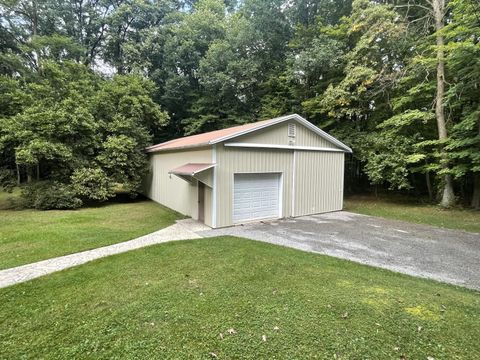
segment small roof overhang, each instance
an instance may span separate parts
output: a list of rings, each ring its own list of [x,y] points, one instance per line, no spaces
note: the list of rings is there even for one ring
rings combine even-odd
[[[193,177],[197,174],[204,171],[214,167],[216,165],[212,163],[188,163],[186,164],[176,168],[169,171],[169,174],[171,174],[183,176],[189,176]]]

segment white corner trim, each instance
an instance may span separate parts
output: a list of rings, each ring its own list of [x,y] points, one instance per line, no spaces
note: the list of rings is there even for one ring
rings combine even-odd
[[[317,147],[303,146],[279,145],[273,144],[269,144],[247,143],[235,143],[225,143],[224,146],[227,147],[234,147],[257,148],[284,149],[291,150],[310,151],[333,152],[338,152],[345,153],[345,150],[338,149],[332,148]]]
[[[291,203],[291,217],[295,217],[295,192],[296,168],[296,152],[294,149],[293,153],[292,168],[292,184]]]
[[[212,212],[211,216],[212,224],[212,228],[216,228],[217,226],[217,174],[217,170],[215,167],[213,170],[213,178],[212,199]],[[217,146],[213,144],[212,149],[212,163],[216,164],[217,160]]]

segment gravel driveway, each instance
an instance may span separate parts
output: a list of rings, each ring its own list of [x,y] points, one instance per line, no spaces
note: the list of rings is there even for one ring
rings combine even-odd
[[[480,234],[470,233],[362,215],[342,211],[338,212],[260,223],[253,223],[234,227],[204,231],[197,233],[202,236],[232,235],[286,246],[307,251],[325,254],[387,269],[411,275],[423,277],[480,290]]]

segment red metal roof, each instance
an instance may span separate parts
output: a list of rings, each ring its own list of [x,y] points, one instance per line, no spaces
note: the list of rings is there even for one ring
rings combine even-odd
[[[172,140],[145,148],[147,152],[153,152],[163,150],[194,147],[205,145],[209,145],[213,141],[228,136],[258,127],[275,121],[278,119],[271,119],[267,120],[256,122],[214,131],[185,137]]]
[[[186,164],[176,168],[169,171],[169,173],[172,173],[176,175],[184,175],[193,176],[198,173],[206,170],[215,166],[215,164],[209,163],[188,163]]]
[[[242,125],[205,133],[176,139],[155,145],[145,148],[146,152],[150,152],[174,150],[212,145],[218,143],[231,139],[238,136],[262,129],[272,125],[286,121],[295,120],[328,141],[334,144],[344,151],[351,153],[352,151],[349,147],[309,122],[298,114],[291,114],[276,118]]]

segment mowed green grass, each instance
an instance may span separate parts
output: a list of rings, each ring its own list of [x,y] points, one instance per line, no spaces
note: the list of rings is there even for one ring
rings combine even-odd
[[[162,244],[102,259],[82,266],[0,290],[0,329],[1,357],[11,359],[68,359],[72,358],[119,359],[231,359],[426,359],[480,359],[480,294],[474,291],[407,276],[338,259],[244,239],[222,237]]]
[[[151,201],[146,200],[126,203],[109,203],[101,206],[74,210],[43,211],[31,210],[0,210],[0,269],[8,268],[54,257],[129,240],[173,224],[178,217],[176,213]],[[11,196],[1,192],[0,204]]]
[[[480,211],[454,208],[455,209],[443,209],[438,206],[419,203],[415,202],[410,199],[393,197],[387,198],[376,198],[372,196],[353,196],[346,199],[344,205],[345,210],[362,214],[387,218],[435,226],[480,233]]]

